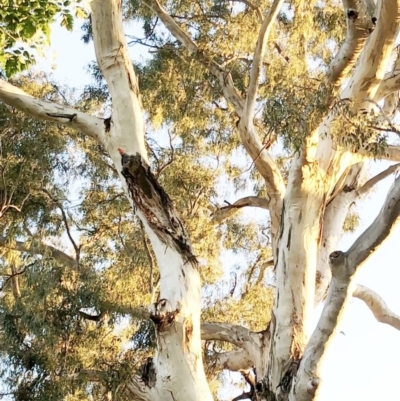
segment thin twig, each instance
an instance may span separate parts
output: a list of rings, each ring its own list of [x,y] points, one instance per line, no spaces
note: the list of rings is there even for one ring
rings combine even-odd
[[[0,288],[0,291],[4,291],[3,290],[9,282],[11,280],[15,277],[24,274],[27,269],[35,264],[35,262],[32,263],[24,267],[23,270],[21,270],[17,272],[13,273],[9,275],[5,275],[7,276],[7,278],[3,284]]]
[[[76,243],[73,238],[71,234],[66,214],[60,202],[52,196],[50,192],[43,188],[42,187],[42,192],[43,192],[48,195],[48,196],[60,210],[61,211],[62,217],[67,233],[68,236],[73,246],[75,251],[77,264],[79,265],[80,252],[80,248]]]

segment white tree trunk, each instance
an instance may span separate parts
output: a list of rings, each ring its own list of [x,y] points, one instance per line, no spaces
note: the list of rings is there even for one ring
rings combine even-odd
[[[156,324],[157,342],[156,353],[152,363],[155,378],[148,391],[149,399],[156,400],[212,400],[212,396],[205,376],[202,359],[200,328],[200,293],[201,287],[199,273],[195,264],[187,260],[187,256],[168,243],[154,227],[158,225],[160,229],[173,230],[163,219],[164,210],[155,210],[162,215],[156,216],[147,213],[146,204],[149,200],[141,193],[138,200],[144,204],[143,208],[136,204],[139,216],[144,224],[154,250],[160,271],[160,301],[153,306],[152,319]],[[143,112],[141,107],[138,83],[129,55],[122,23],[121,2],[112,0],[92,0],[90,4],[92,15],[93,35],[97,60],[109,88],[113,103],[112,122],[110,132],[106,137],[104,145],[119,170],[121,170],[121,160],[116,148],[121,147],[131,154],[139,154],[143,164],[147,165],[147,155],[145,147],[144,134]],[[132,191],[128,190],[129,196],[132,200]]]

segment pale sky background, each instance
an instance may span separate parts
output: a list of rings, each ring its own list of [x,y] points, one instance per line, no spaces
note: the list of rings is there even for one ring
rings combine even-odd
[[[341,330],[345,333],[338,335],[326,359],[324,379],[320,401],[353,401],[400,400],[399,385],[400,363],[400,332],[389,326],[377,322],[370,311],[361,300],[354,299],[348,309]],[[72,34],[55,24],[53,28],[52,43],[47,59],[39,64],[44,71],[53,73],[55,78],[60,82],[76,88],[81,88],[90,81],[90,75],[84,70],[89,62],[95,60],[93,44],[84,45],[80,38],[82,34],[78,23]],[[392,310],[400,315],[400,293],[399,289],[400,275],[400,231],[398,227],[393,234],[370,259],[364,266],[357,279],[358,283],[368,286],[382,296]],[[345,252],[357,237],[373,220],[379,211],[394,177],[391,176],[378,185],[366,199],[356,204],[361,216],[361,225],[355,233],[344,237],[339,248]],[[371,163],[371,171],[374,175],[386,168],[388,163]],[[142,51],[138,46],[131,50],[132,57],[138,60]],[[56,69],[51,69],[52,64],[56,64]],[[53,59],[54,52],[58,55]],[[316,323],[318,318],[316,313]]]

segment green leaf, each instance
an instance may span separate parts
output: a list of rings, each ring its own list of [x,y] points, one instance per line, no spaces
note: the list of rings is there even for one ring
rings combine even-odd
[[[73,18],[71,14],[63,14],[61,24],[61,26],[66,28],[67,30],[72,31],[73,27]]]
[[[49,42],[50,36],[50,26],[56,18],[64,4],[69,5],[71,2],[62,1],[59,8],[53,1],[41,0],[20,0],[10,1],[0,0],[0,21],[1,25],[0,36],[0,58],[7,61],[3,61],[2,65],[8,76],[27,68],[28,64],[31,64],[33,58],[26,54],[19,61],[9,55],[5,58],[4,53],[8,51],[12,51],[17,42],[30,42],[25,44],[32,47],[36,45],[39,49],[43,48]],[[62,23],[67,29],[71,30],[73,26],[73,18],[68,11],[62,17]],[[42,31],[47,38],[47,42],[43,41],[42,37],[38,36],[38,40],[32,40],[38,31]],[[21,53],[15,52],[16,57]]]
[[[75,12],[75,16],[80,19],[86,19],[88,16],[86,11],[81,7],[76,7]]]
[[[25,38],[30,38],[35,34],[37,29],[32,20],[27,20],[23,26],[21,33],[21,35]]]

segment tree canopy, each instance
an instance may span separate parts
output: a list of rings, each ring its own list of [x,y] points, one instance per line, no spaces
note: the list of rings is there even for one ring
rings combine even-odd
[[[0,2],[0,66],[9,78],[0,81],[0,217],[0,289],[1,394],[16,400],[78,400],[105,399],[176,400],[218,397],[224,369],[241,372],[246,388],[236,399],[307,401],[317,399],[322,360],[329,341],[337,334],[341,317],[352,296],[362,299],[380,320],[399,329],[399,320],[373,291],[354,283],[355,272],[391,231],[400,213],[397,178],[378,218],[346,253],[336,250],[342,234],[357,227],[358,215],[351,206],[382,179],[398,171],[397,163],[372,179],[366,172],[369,159],[400,160],[395,119],[398,103],[398,59],[395,44],[400,22],[400,1],[301,1],[222,1],[93,0],[86,11],[75,2]],[[89,66],[94,80],[80,93],[54,82],[51,76],[25,71],[35,59],[34,46],[43,47],[51,37],[50,26],[57,18],[69,30],[75,16],[80,17],[91,14],[84,24],[83,41],[96,48],[97,62]],[[146,60],[132,64],[128,46],[148,50]],[[321,302],[325,306],[315,332],[309,329],[313,311]],[[142,36],[124,35],[122,20],[141,28]],[[122,166],[116,147],[122,147],[132,156],[128,164]],[[245,219],[240,211],[248,206],[253,210]]]

